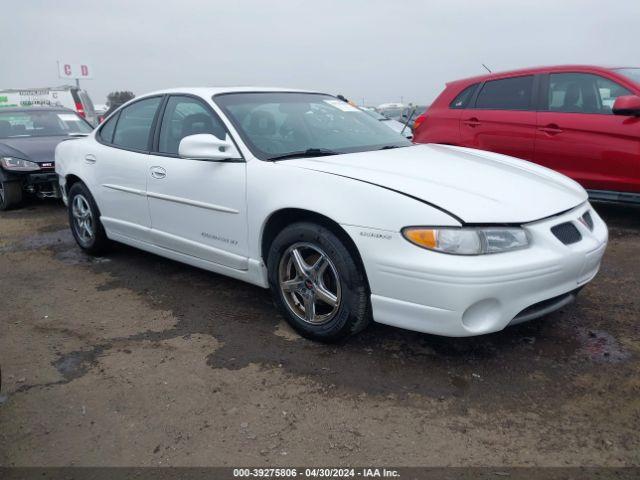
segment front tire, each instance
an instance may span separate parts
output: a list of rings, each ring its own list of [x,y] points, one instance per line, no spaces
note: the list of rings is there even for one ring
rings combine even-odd
[[[369,298],[365,273],[343,242],[330,230],[318,224],[304,222],[292,224],[284,229],[276,236],[269,249],[267,264],[270,287],[274,300],[290,325],[301,335],[310,339],[323,342],[335,342],[361,331],[370,323]]]
[[[106,251],[110,243],[100,220],[100,213],[94,199],[89,190],[83,183],[78,182],[71,187],[68,198],[69,206],[68,211],[70,227],[75,240],[82,250],[92,255],[97,255]]]
[[[15,181],[6,181],[2,180],[0,183],[0,211],[5,211],[17,207],[22,203],[23,195],[23,191],[21,182]]]

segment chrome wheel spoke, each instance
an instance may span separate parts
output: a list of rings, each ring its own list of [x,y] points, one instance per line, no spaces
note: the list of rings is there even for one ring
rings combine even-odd
[[[325,256],[321,255],[317,260],[312,267],[313,273],[316,279],[321,279],[329,264]]]
[[[296,278],[289,280],[283,281],[279,284],[281,284],[281,288],[286,292],[290,292],[295,291],[303,286],[304,286],[304,281],[296,277]]]
[[[336,307],[338,303],[337,296],[332,293],[328,290],[322,285],[318,285],[315,292],[317,299],[323,302],[332,307]]]
[[[314,323],[316,315],[315,308],[315,297],[313,293],[309,293],[304,296],[304,310],[305,318],[309,323]]]
[[[83,227],[86,233],[89,238],[93,236],[93,234],[91,226],[89,221],[87,220],[83,223]]]
[[[304,260],[298,248],[294,248],[291,252],[291,258],[293,262],[294,267],[298,275],[304,277],[308,274],[308,266]]]

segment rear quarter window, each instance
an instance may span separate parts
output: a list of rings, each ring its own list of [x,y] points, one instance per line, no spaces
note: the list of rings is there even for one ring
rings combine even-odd
[[[113,136],[115,128],[119,114],[116,114],[107,120],[100,130],[99,133],[100,138],[103,142],[111,144],[113,140]]]
[[[449,106],[452,109],[462,109],[466,108],[473,96],[479,84],[477,83],[463,89],[454,99]]]

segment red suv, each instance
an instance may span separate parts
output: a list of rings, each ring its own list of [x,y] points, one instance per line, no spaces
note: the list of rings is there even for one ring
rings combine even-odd
[[[497,73],[448,83],[445,89],[427,111],[415,120],[414,143],[441,143],[493,151],[532,161],[563,173],[579,182],[587,189],[594,200],[640,203],[640,68],[606,68],[590,66],[557,66]]]

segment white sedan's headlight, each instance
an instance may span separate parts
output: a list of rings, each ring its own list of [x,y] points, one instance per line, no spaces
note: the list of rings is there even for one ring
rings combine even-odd
[[[513,227],[494,227],[460,228],[445,227],[441,228],[419,227],[407,227],[402,230],[403,236],[409,241],[421,247],[445,253],[461,255],[477,255],[503,252],[526,248],[529,244],[528,236],[523,228]]]
[[[35,162],[30,161],[18,158],[10,157],[0,157],[0,163],[4,169],[15,171],[31,171],[40,170],[39,165]]]

